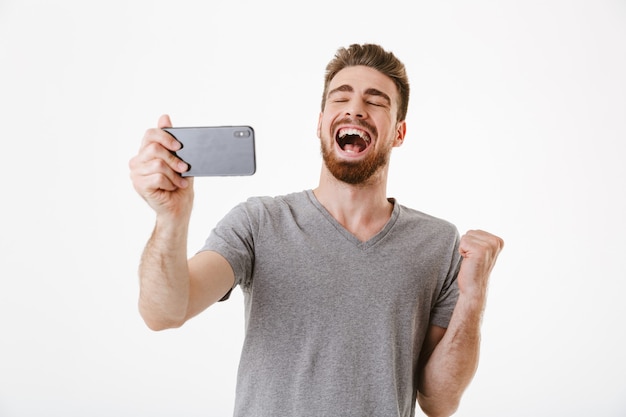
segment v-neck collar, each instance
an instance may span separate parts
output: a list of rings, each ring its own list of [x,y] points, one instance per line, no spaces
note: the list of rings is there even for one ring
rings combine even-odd
[[[365,250],[373,246],[386,236],[395,223],[400,213],[400,206],[394,198],[390,198],[387,200],[393,204],[393,209],[390,217],[382,229],[373,236],[368,241],[362,241],[349,231],[334,218],[326,208],[322,205],[314,194],[311,189],[305,191],[311,202],[337,231],[344,237],[359,249]]]

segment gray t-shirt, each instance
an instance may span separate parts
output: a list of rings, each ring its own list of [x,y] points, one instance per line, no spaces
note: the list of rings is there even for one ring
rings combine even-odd
[[[245,338],[239,367],[234,416],[316,416],[350,416],[367,417],[414,416],[416,400],[416,366],[428,325],[447,327],[458,296],[456,278],[461,260],[458,250],[459,237],[456,227],[445,221],[405,207],[390,199],[394,206],[391,217],[382,230],[368,241],[362,242],[340,225],[318,201],[311,190],[278,197],[254,197],[235,207],[212,231],[202,250],[216,250],[229,261],[244,295],[245,305]]]

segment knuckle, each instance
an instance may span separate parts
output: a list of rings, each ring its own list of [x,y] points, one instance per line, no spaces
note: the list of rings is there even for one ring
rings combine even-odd
[[[172,164],[173,164],[177,163],[180,159],[175,153],[171,152],[168,151],[167,156],[167,160]]]
[[[144,133],[142,141],[142,145],[144,146],[149,143],[153,141],[154,141],[154,137],[155,133],[156,133],[154,128],[149,128],[151,129],[147,129]]]
[[[154,158],[149,162],[150,170],[150,171],[160,175],[161,174],[168,168],[168,166],[165,162],[165,161],[159,158]]]
[[[152,142],[147,143],[144,149],[145,149],[145,153],[152,156],[158,154],[159,148],[161,148],[161,146],[157,143],[152,141]]]
[[[166,175],[162,173],[156,173],[146,178],[146,182],[144,185],[144,187],[148,196],[157,190],[171,190],[172,186],[170,181],[168,180]]]

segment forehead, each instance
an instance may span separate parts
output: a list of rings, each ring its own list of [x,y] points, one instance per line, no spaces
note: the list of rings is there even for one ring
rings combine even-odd
[[[376,89],[386,94],[393,99],[397,96],[397,88],[392,79],[379,71],[370,67],[364,66],[351,66],[343,69],[338,72],[329,83],[328,91],[330,91],[344,85],[350,86],[356,92],[363,92],[369,89]]]

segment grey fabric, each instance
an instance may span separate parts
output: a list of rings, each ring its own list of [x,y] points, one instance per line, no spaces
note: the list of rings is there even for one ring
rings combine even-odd
[[[405,207],[390,199],[394,206],[391,218],[382,230],[367,242],[361,242],[338,223],[317,200],[311,190],[278,197],[254,197],[235,207],[212,231],[203,249],[218,251],[230,262],[245,299],[246,334],[240,362],[236,395],[235,416],[370,416],[414,416],[416,400],[416,364],[428,325],[447,327],[458,296],[456,278],[461,260],[458,250],[459,236],[456,227],[445,221]]]

